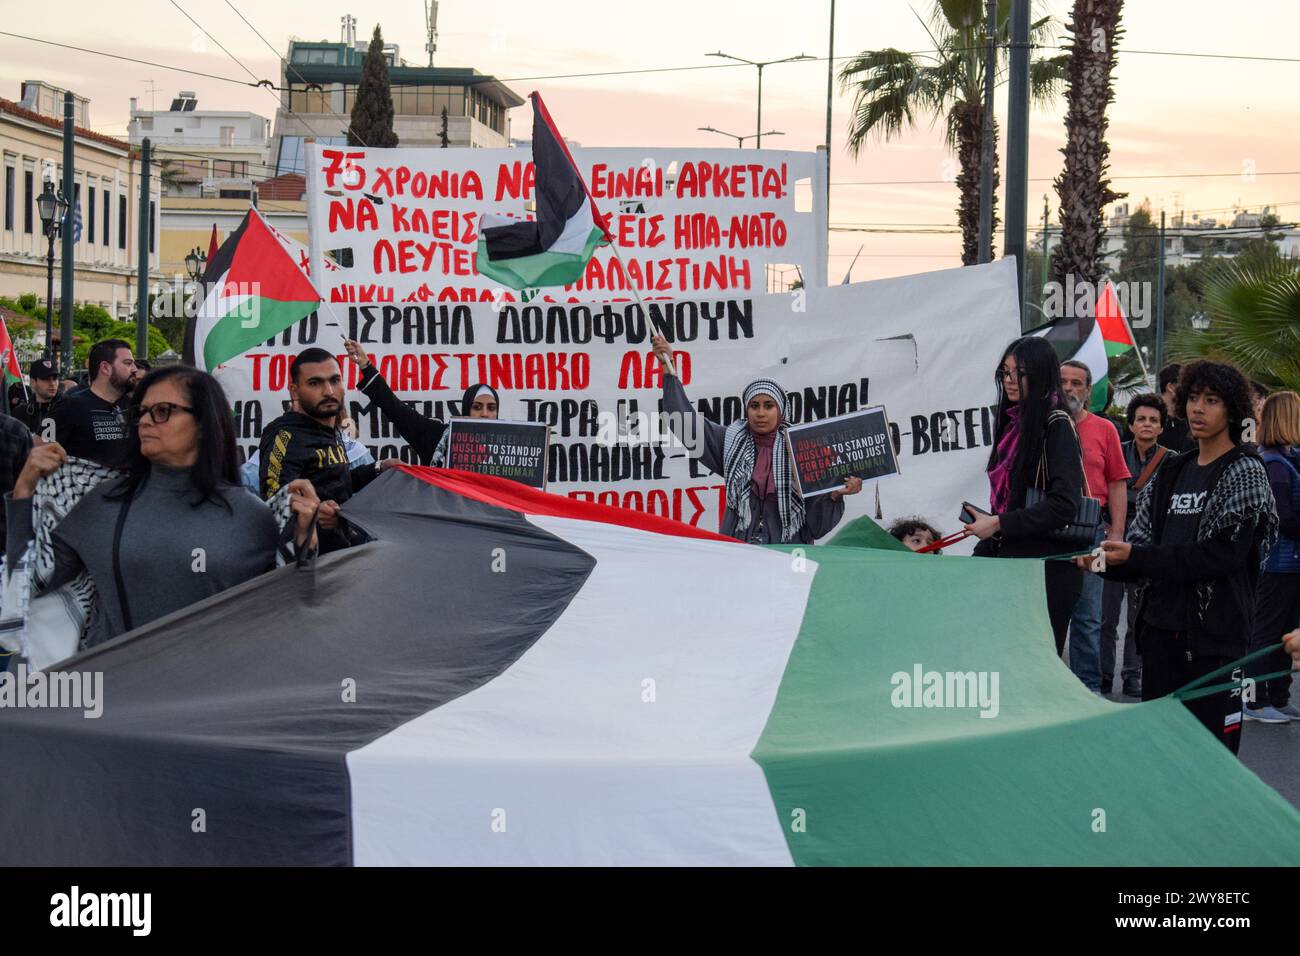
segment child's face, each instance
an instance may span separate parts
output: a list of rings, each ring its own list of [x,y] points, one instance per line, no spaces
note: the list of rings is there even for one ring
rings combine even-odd
[[[928,531],[923,530],[919,530],[906,535],[902,540],[906,547],[915,552],[927,547],[935,542],[934,536]]]

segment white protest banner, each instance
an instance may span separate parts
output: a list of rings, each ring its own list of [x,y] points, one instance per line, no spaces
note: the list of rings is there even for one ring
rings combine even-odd
[[[328,255],[338,265],[317,288],[328,304],[469,301],[597,301],[631,299],[637,289],[644,299],[751,294],[767,291],[767,265],[797,266],[809,284],[822,284],[825,274],[824,164],[815,153],[769,150],[574,148],[573,155],[621,253],[621,262],[609,247],[599,247],[578,284],[519,293],[478,274],[475,264],[479,221],[484,213],[531,219],[533,166],[527,149],[375,149],[310,145],[306,157],[307,199],[313,265]],[[797,210],[796,192],[809,211]]]
[[[993,369],[1019,328],[1013,267],[1003,260],[987,265],[776,295],[650,303],[506,304],[499,309],[488,303],[336,305],[343,332],[360,341],[393,389],[423,414],[444,419],[460,413],[459,397],[468,385],[486,381],[501,393],[501,418],[544,422],[553,428],[547,468],[548,491],[661,514],[714,530],[721,521],[723,479],[704,472],[679,443],[647,444],[660,423],[635,417],[657,412],[663,384],[650,344],[651,320],[671,340],[686,393],[710,417],[725,424],[741,415],[740,393],[757,376],[777,379],[789,393],[790,423],[827,418],[874,405],[887,406],[903,479],[884,479],[847,500],[846,519],[874,511],[878,486],[884,521],[918,513],[942,530],[952,530],[961,500],[988,501],[984,468],[992,440]],[[235,405],[241,452],[254,450],[262,428],[287,404],[288,364],[307,345],[320,345],[339,355],[349,393],[346,405],[375,458],[412,456],[391,426],[355,387],[358,371],[343,354],[342,341],[313,314],[266,347],[255,348],[216,372]]]

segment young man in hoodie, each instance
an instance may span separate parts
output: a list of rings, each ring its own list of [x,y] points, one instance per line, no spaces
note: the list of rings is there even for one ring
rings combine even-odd
[[[1186,421],[1198,447],[1167,459],[1139,496],[1127,539],[1103,541],[1107,579],[1146,582],[1139,606],[1136,637],[1143,662],[1142,699],[1160,698],[1246,654],[1261,563],[1276,537],[1278,519],[1266,470],[1257,455],[1241,445],[1244,424],[1251,416],[1251,399],[1246,379],[1231,365],[1202,361],[1184,367],[1177,389],[1177,414]],[[1187,708],[1234,753],[1238,751],[1243,704],[1240,686],[1186,701]],[[1209,680],[1205,687],[1242,679],[1241,668]]]

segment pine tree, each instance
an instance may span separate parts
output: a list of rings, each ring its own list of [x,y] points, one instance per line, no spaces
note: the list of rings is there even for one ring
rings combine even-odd
[[[363,66],[362,74],[351,116],[348,140],[349,146],[394,147],[398,145],[398,138],[393,129],[394,108],[392,99],[388,65],[383,52],[383,42],[380,27],[376,25]]]
[[[439,135],[442,148],[448,148],[450,144],[448,128],[448,109],[444,106],[441,112],[441,126]]]

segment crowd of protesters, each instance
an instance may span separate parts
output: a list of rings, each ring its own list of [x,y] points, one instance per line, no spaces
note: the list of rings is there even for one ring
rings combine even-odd
[[[1200,679],[1236,682],[1188,701],[1186,706],[1235,753],[1242,719],[1278,724],[1300,719],[1285,671],[1300,658],[1300,395],[1286,390],[1270,395],[1230,365],[1209,361],[1160,369],[1159,392],[1135,395],[1120,423],[1088,411],[1095,382],[1083,362],[1061,362],[1048,341],[1031,335],[1011,342],[998,362],[996,424],[987,465],[990,510],[970,506],[964,531],[978,539],[975,556],[1043,559],[1046,604],[1055,646],[1088,690],[1110,694],[1118,668],[1122,695],[1152,700]],[[48,359],[29,365],[30,384],[9,394],[9,415],[0,415],[0,489],[7,493],[0,517],[7,566],[12,569],[35,537],[32,500],[42,479],[62,473],[70,458],[85,464],[67,483],[76,497],[50,536],[52,571],[37,583],[48,592],[84,574],[95,587],[83,647],[110,639],[273,568],[277,557],[335,550],[355,543],[340,506],[397,461],[374,461],[347,417],[342,368],[331,352],[309,347],[290,363],[289,410],[264,427],[258,451],[240,467],[229,402],[215,378],[183,365],[149,371],[123,340],[106,340],[91,347],[85,381],[62,380]],[[657,335],[653,344],[663,369],[663,403],[696,459],[724,480],[728,494],[720,532],[748,543],[812,543],[833,529],[863,482],[850,476],[836,491],[804,501],[794,480],[785,437],[788,422],[785,391],[773,380],[758,378],[742,394],[743,417],[727,426],[696,411],[675,373],[670,345]],[[447,462],[448,423],[423,416],[396,397],[358,342],[346,342],[347,353],[360,372],[358,388],[392,423],[422,465]],[[938,553],[941,533],[920,516],[895,522],[889,532],[911,550]],[[458,407],[465,417],[497,418],[502,397],[486,383],[467,388]],[[206,556],[208,574],[188,574],[197,548]],[[1234,665],[1250,650],[1261,651],[1246,672]],[[1120,614],[1127,624],[1119,654]]]

